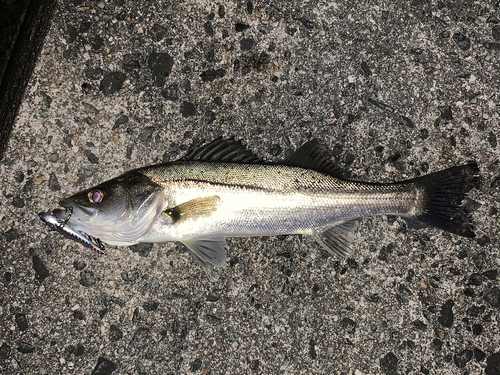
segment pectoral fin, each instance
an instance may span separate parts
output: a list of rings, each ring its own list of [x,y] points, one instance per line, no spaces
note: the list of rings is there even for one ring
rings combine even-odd
[[[164,213],[169,216],[172,220],[174,224],[185,220],[192,219],[208,215],[212,213],[217,210],[220,200],[219,196],[213,195],[215,196],[202,197],[196,198],[169,209],[165,210]]]
[[[319,230],[314,232],[312,237],[326,249],[330,253],[342,259],[353,255],[352,242],[354,238],[354,234],[359,226],[359,220],[352,220],[329,228],[325,230]]]

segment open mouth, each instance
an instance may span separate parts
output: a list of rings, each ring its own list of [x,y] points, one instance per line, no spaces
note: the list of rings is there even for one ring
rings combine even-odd
[[[64,222],[67,222],[71,216],[71,215],[73,211],[72,206],[67,206],[63,209],[54,209],[52,212],[52,214],[60,220]]]

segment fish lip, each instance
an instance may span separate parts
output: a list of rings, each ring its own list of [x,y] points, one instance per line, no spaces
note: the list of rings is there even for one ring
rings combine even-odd
[[[66,209],[68,209],[73,206],[70,204],[65,200],[61,200],[59,203],[60,206]]]

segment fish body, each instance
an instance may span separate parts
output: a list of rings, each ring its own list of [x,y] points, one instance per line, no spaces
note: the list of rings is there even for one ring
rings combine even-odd
[[[193,201],[212,206],[214,211],[208,214],[189,217],[175,225],[171,225],[172,214],[164,216],[161,220],[156,220],[151,229],[140,241],[149,242],[181,241],[190,238],[221,234],[228,237],[264,236],[284,234],[312,234],[314,230],[337,224],[361,217],[382,214],[395,214],[409,216],[417,209],[420,191],[408,185],[378,185],[352,182],[343,180],[312,170],[292,166],[186,161],[140,169],[134,172],[143,174],[162,187],[164,195],[162,211]]]
[[[342,178],[338,167],[334,165],[317,140],[308,142],[280,164],[266,163],[235,141],[219,139],[194,151],[182,160],[133,170],[111,180],[60,201],[65,210],[54,210],[54,214],[61,220],[66,220],[72,228],[98,238],[103,242],[114,245],[129,245],[145,242],[180,241],[186,245],[197,262],[208,272],[213,266],[222,266],[225,262],[226,237],[279,235],[284,234],[303,234],[311,236],[331,253],[343,257],[352,254],[351,242],[359,217],[388,214],[414,218],[465,237],[474,237],[471,220],[460,206],[466,192],[477,183],[478,168],[474,163],[456,167],[418,178],[397,183],[382,184],[352,181]],[[68,208],[73,211],[68,219]]]

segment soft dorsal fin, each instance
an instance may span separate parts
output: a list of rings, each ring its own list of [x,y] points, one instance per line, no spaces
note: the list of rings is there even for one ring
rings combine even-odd
[[[241,163],[262,163],[263,160],[250,151],[238,141],[231,139],[224,139],[221,137],[209,143],[193,150],[180,160],[191,160],[214,161]]]
[[[345,174],[343,170],[332,162],[330,157],[324,147],[318,139],[313,139],[304,144],[281,163],[285,165],[310,169],[337,177],[341,177]]]
[[[184,220],[193,219],[212,214],[213,212],[217,210],[220,201],[220,197],[216,195],[213,196],[201,197],[193,199],[189,201],[180,204],[174,207],[166,209],[164,213],[169,216],[174,224],[184,221]]]
[[[352,243],[355,233],[359,226],[359,220],[355,219],[326,229],[327,230],[318,230],[313,233],[312,237],[326,249],[330,253],[342,259],[353,255]]]

